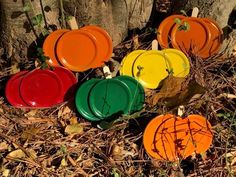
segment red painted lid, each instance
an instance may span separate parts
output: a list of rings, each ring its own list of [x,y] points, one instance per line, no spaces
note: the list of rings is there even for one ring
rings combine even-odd
[[[20,92],[23,99],[28,105],[35,107],[49,107],[54,105],[60,103],[61,100],[60,100],[63,94],[63,87],[62,82],[58,76],[52,71],[48,70],[35,69],[26,75],[22,80],[20,87]]]
[[[63,87],[63,94],[61,100],[61,102],[66,101],[74,96],[75,87],[77,82],[77,80],[74,74],[69,70],[63,67],[55,67],[53,71],[54,71],[55,74],[57,74],[57,76],[61,79]]]
[[[19,87],[22,80],[24,76],[28,71],[22,71],[12,76],[8,81],[6,85],[5,91],[5,95],[8,101],[12,106],[19,107],[23,107],[28,106],[21,97],[20,92],[20,91]]]

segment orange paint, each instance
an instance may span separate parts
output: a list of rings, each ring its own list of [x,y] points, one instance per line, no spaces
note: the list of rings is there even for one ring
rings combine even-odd
[[[210,123],[203,117],[199,115],[191,115],[184,119],[175,116],[171,114],[162,115],[155,118],[148,124],[145,130],[143,137],[143,141],[145,149],[149,155],[156,159],[172,161],[176,161],[179,158],[183,159],[186,158],[195,152],[200,153],[205,152],[209,147],[212,141],[212,136]]]
[[[185,22],[186,23],[191,27],[188,31],[183,30],[179,30],[179,25],[175,25],[171,33],[172,44],[174,48],[179,49],[186,53],[187,54],[190,50],[193,54],[197,55],[201,54],[202,51],[209,46],[210,42],[211,36],[210,30],[208,29],[207,25],[204,21],[199,18],[191,17],[187,17],[189,18],[184,18],[182,21],[182,26]]]
[[[207,48],[201,52],[200,57],[205,58],[207,58],[214,55],[218,53],[221,47],[223,40],[223,32],[222,30],[214,20],[206,18],[202,18],[203,21],[207,24],[207,28],[208,28],[211,34],[210,42]]]
[[[98,42],[98,46],[97,44],[98,50],[98,56],[96,60],[92,63],[92,68],[100,67],[101,66],[110,59],[111,56],[113,51],[112,42],[112,40],[109,34],[103,29],[99,27],[94,25],[89,25],[91,26],[86,26],[80,29],[83,30],[87,31],[90,33],[95,37]]]
[[[55,54],[55,49],[57,42],[62,35],[69,31],[70,30],[64,29],[60,29],[58,30],[57,30],[48,35],[44,42],[43,47],[43,49],[44,55],[50,58],[47,62],[50,66],[60,66],[59,61],[57,59],[56,52]]]
[[[162,48],[166,48],[171,47],[169,46],[172,28],[173,28],[175,24],[175,20],[176,18],[180,19],[180,20],[184,18],[184,16],[180,15],[172,15],[168,17],[163,20],[158,28],[157,33],[157,38],[159,43]]]
[[[89,69],[92,67],[92,63],[96,60],[98,56],[97,47],[97,41],[95,37],[93,35],[86,31],[80,30],[74,30],[69,32],[62,36],[58,42],[56,50],[60,63],[65,67],[73,71],[81,72]]]

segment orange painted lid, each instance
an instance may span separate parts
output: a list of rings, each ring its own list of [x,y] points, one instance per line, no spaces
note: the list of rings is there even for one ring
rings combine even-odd
[[[207,18],[203,18],[204,22],[206,23],[208,28],[209,28],[211,35],[210,43],[208,48],[200,53],[200,56],[203,58],[207,58],[214,55],[218,53],[221,47],[223,40],[222,35],[223,37],[223,33],[222,29],[219,26],[214,20]]]
[[[81,72],[89,69],[93,67],[92,63],[96,60],[97,60],[98,54],[97,49],[98,49],[97,45],[97,41],[95,37],[93,35],[86,31],[82,30],[73,30],[69,32],[68,32],[62,36],[58,42],[56,49],[58,59],[63,66],[73,71]]]
[[[175,20],[176,18],[181,19],[185,18],[184,16],[180,15],[172,15],[168,17],[163,20],[159,26],[157,30],[157,38],[159,43],[162,48],[169,48],[170,46],[169,47],[170,39],[170,34],[172,33],[170,33],[172,29],[175,24]]]
[[[59,61],[58,62],[57,57],[55,51],[55,47],[59,38],[64,34],[69,31],[71,30],[64,29],[60,29],[58,30],[57,30],[49,34],[45,40],[43,44],[43,49],[44,55],[50,58],[47,62],[50,66],[60,66]]]
[[[194,151],[194,147],[191,141],[190,133],[187,133],[188,128],[187,119],[183,119],[170,114],[166,114],[168,115],[162,115],[155,118],[149,123],[145,130],[144,135],[143,142],[144,140],[144,146],[148,154],[157,159],[164,160],[172,161],[176,161],[179,158],[183,158],[183,159],[191,155]]]
[[[190,50],[191,50],[193,54],[197,55],[202,51],[209,47],[210,40],[211,38],[211,34],[209,29],[204,21],[199,18],[193,17],[190,17],[182,19],[182,25],[184,24],[188,24],[189,26],[189,30],[179,30],[180,25],[175,25],[171,33],[171,37],[172,45],[174,48],[182,50],[184,53],[188,54]]]
[[[94,68],[102,66],[103,64],[109,60],[111,56],[113,51],[112,40],[112,39],[108,33],[103,28],[93,25],[89,25],[91,26],[86,26],[82,28],[81,29],[81,30],[85,30],[89,32],[97,39],[98,45],[98,55],[99,57],[92,63],[92,67]]]
[[[161,160],[175,161],[179,158],[184,159],[191,155],[195,152],[198,153],[202,153],[207,151],[211,144],[213,135],[212,135],[210,123],[203,117],[199,115],[191,115],[184,119],[175,116],[171,114],[162,115],[155,118],[148,124],[144,132],[143,139],[144,147],[148,154],[154,158]]]
[[[212,130],[211,132],[212,127],[208,120],[206,118],[199,115],[190,115],[188,116],[189,124],[189,129],[192,136],[192,141],[195,148],[196,153],[203,153],[207,151],[212,143],[213,135]]]

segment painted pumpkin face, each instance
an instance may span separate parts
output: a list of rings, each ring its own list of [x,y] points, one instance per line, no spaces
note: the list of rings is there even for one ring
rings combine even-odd
[[[203,153],[210,147],[212,140],[211,124],[203,117],[199,115],[191,115],[184,119],[175,116],[171,114],[162,115],[155,118],[149,123],[145,130],[143,140],[144,146],[148,154],[154,158],[162,160],[175,161],[179,158],[183,159],[191,155],[195,152],[198,153]]]

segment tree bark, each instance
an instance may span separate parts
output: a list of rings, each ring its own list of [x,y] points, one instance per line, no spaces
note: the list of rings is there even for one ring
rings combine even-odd
[[[235,32],[235,24],[233,28],[235,21],[234,9],[236,6],[236,0],[230,0],[226,2],[223,0],[211,0],[207,1],[203,0],[185,0],[181,1],[177,0],[99,0],[63,0],[64,4],[65,14],[66,18],[71,15],[76,17],[79,27],[86,25],[93,24],[100,26],[107,30],[112,37],[114,46],[121,42],[127,35],[128,29],[143,28],[149,20],[152,11],[160,12],[151,20],[160,22],[163,18],[163,13],[165,16],[184,10],[188,12],[194,5],[200,9],[199,17],[210,17],[216,20],[222,28],[228,29],[229,34],[232,36]],[[28,21],[35,15],[44,13],[47,23],[43,21],[42,26],[61,28],[60,21],[60,0],[1,0],[0,4],[0,63],[7,63],[26,61],[34,55],[36,47],[41,47],[43,38],[40,38],[41,29],[37,27],[34,27],[34,32]],[[26,13],[23,10],[24,4],[30,2],[33,4],[33,9]],[[1,56],[4,52],[4,61]]]
[[[40,42],[39,38],[42,31],[41,28],[34,26],[30,25],[30,19],[34,16],[38,14],[42,14],[41,3],[40,1],[31,1],[33,8],[28,11],[29,12],[24,12],[24,7],[25,3],[29,3],[29,1],[19,0],[10,1],[8,0],[1,0],[0,3],[1,11],[1,15],[0,46],[5,49],[5,56],[9,61],[10,63],[15,62],[21,62],[28,59],[28,57],[32,57],[35,53],[35,46],[40,47]],[[41,2],[43,2],[43,7],[48,6],[51,10],[48,12],[44,11],[46,16],[46,20],[48,25],[53,24],[59,27],[59,23],[58,19],[59,15],[58,0],[45,0]],[[41,24],[42,28],[46,25],[44,20]]]

